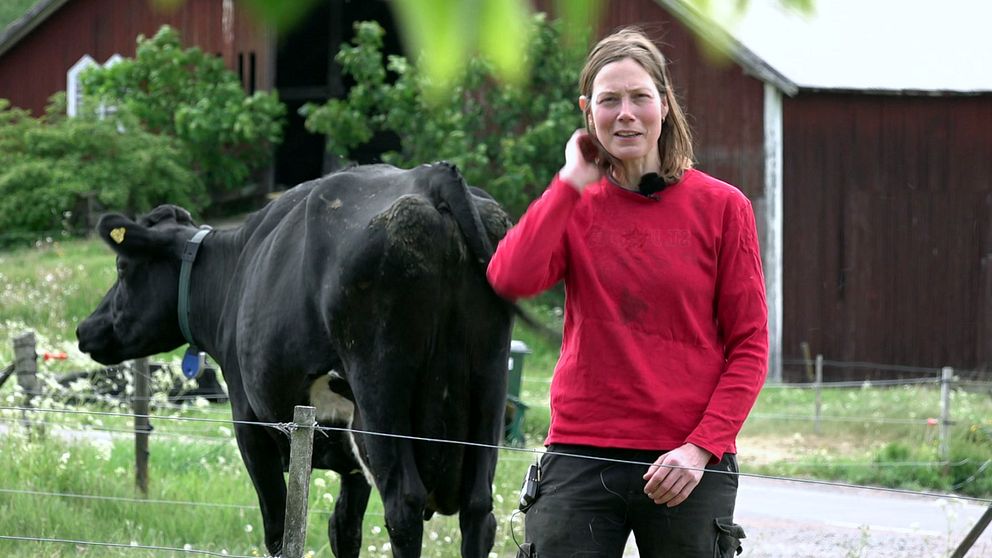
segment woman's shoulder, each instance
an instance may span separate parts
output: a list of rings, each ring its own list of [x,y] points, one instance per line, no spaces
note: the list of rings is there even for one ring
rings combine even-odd
[[[687,169],[678,184],[686,186],[686,190],[696,195],[704,196],[710,199],[721,199],[730,202],[750,202],[746,195],[736,186],[710,175],[705,172],[695,168]]]

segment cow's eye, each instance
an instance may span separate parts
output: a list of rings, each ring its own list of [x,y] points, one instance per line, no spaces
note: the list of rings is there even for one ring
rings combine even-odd
[[[121,261],[117,261],[117,272],[119,276],[124,275],[127,271],[128,267],[126,262]]]

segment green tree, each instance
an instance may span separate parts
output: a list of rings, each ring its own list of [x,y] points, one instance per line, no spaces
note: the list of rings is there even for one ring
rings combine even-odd
[[[285,107],[272,92],[257,92],[250,96],[245,93],[236,75],[225,67],[223,61],[196,48],[183,49],[177,31],[164,25],[152,39],[139,36],[135,58],[124,60],[108,68],[94,68],[84,72],[82,79],[85,95],[97,101],[117,108],[118,113],[137,120],[146,131],[176,137],[186,152],[194,170],[212,194],[243,186],[252,172],[270,163],[274,145],[281,141],[281,130]]]
[[[499,84],[492,66],[485,57],[471,59],[461,79],[452,83],[439,98],[429,99],[425,94],[431,79],[403,56],[391,56],[385,61],[382,52],[384,30],[374,22],[358,22],[353,43],[343,46],[336,59],[355,83],[345,98],[331,100],[322,105],[306,105],[303,109],[308,130],[326,135],[328,150],[346,159],[355,148],[370,140],[376,132],[391,131],[400,138],[401,149],[383,154],[383,160],[403,168],[442,158],[459,165],[469,183],[486,189],[513,213],[519,215],[564,162],[563,143],[583,121],[575,103],[578,74],[584,54],[584,44],[576,42],[574,47],[563,47],[560,22],[548,22],[541,14],[531,18],[532,29],[525,56],[526,61],[537,61],[530,80],[516,84]]]
[[[207,199],[202,183],[189,169],[188,162],[179,142],[172,137],[145,132],[135,121],[123,117],[118,121],[101,120],[92,115],[73,118],[66,118],[64,93],[54,96],[45,115],[35,119],[26,111],[10,107],[9,101],[0,99],[0,228],[6,240],[70,230],[75,219],[72,213],[83,198],[90,197],[103,207],[135,214],[166,202],[179,203],[195,211],[204,206]]]

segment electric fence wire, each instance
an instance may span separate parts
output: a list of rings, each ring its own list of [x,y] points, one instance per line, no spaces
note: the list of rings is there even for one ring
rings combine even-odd
[[[78,393],[57,383],[46,382],[50,388],[54,389],[56,393],[42,392],[34,392],[21,390],[19,393],[25,395],[60,401],[78,401],[94,403],[103,403],[113,407],[127,407],[133,402],[147,401],[152,408],[172,410],[178,412],[188,411],[192,409],[207,414],[224,415],[226,411],[209,408],[209,397],[199,395],[193,396],[180,395],[167,397],[172,401],[163,400],[161,396],[137,397],[132,394],[125,394],[118,396],[107,394],[96,394]],[[204,407],[195,403],[205,401],[208,405]],[[175,401],[188,402],[193,404],[176,404]],[[15,396],[18,392],[14,392]]]
[[[924,425],[929,424],[929,418],[922,418],[918,419],[914,418],[878,417],[844,416],[823,416],[817,417],[809,415],[793,414],[759,413],[751,413],[748,418],[796,421],[794,420],[811,421],[819,420],[825,422],[849,422],[868,423],[891,424],[919,424]]]
[[[842,361],[828,360],[824,359],[821,364],[825,367],[848,369],[870,369],[883,372],[918,373],[927,373],[939,375],[941,371],[941,367],[923,367],[904,365],[896,365],[857,361]],[[782,365],[805,366],[814,366],[815,360],[799,359],[782,359]]]
[[[234,441],[234,436],[210,436],[189,432],[154,429],[156,430],[120,429],[96,426],[72,424],[64,422],[26,420],[14,418],[0,418],[0,423],[11,423],[29,426],[38,426],[46,428],[51,428],[56,432],[62,432],[83,434],[94,432],[113,434],[127,435],[144,434],[200,441],[204,442],[226,444]]]
[[[67,544],[113,548],[144,550],[201,555],[206,556],[214,556],[228,558],[254,558],[246,555],[237,555],[226,553],[188,548],[181,548],[160,546],[144,545],[133,543],[117,543],[71,539],[0,535],[0,540]]]
[[[377,432],[344,427],[312,426],[314,431],[324,433],[333,432],[402,439],[414,441],[484,448],[512,452],[527,453],[537,456],[545,453],[576,458],[597,460],[614,463],[637,465],[648,467],[655,466],[653,463],[560,453],[533,448],[524,448],[465,441]],[[951,495],[932,492],[862,485],[832,481],[729,471],[723,471],[682,466],[665,465],[670,468],[730,475],[768,480],[882,492],[937,498],[951,498],[979,503],[985,505],[992,504],[992,500],[960,495]],[[70,410],[12,407],[0,406],[0,410],[5,410],[122,416],[134,416],[170,420],[215,423],[241,424],[273,428],[288,436],[294,430],[302,427],[293,423],[268,423],[264,422],[174,417],[164,417],[153,415],[135,415],[115,413],[74,411]]]

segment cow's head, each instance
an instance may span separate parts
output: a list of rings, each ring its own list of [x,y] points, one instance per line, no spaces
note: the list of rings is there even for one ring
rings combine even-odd
[[[182,251],[186,241],[195,233],[195,226],[189,213],[183,208],[163,204],[135,222],[120,214],[104,214],[97,226],[98,235],[116,252],[117,279],[93,313],[79,324],[76,331],[80,349],[100,363],[111,364],[172,350],[185,343],[178,322],[178,285]]]

